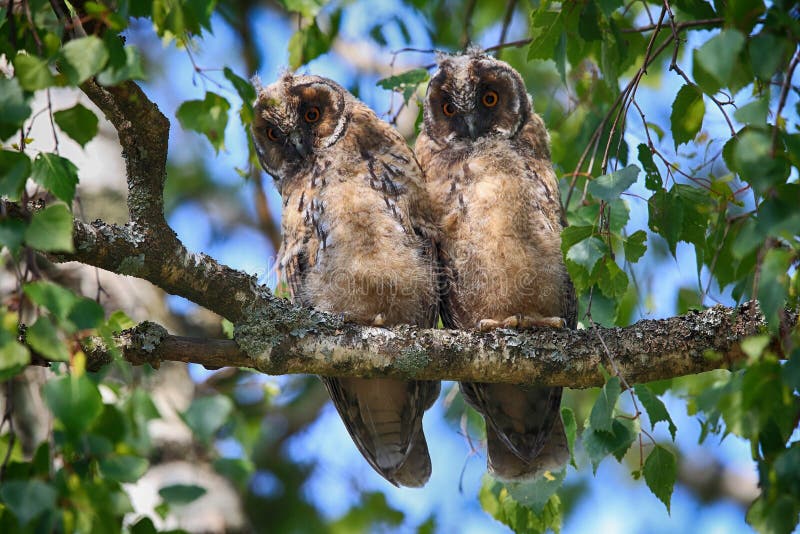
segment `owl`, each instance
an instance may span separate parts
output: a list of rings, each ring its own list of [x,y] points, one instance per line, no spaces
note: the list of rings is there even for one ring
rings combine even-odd
[[[345,320],[363,325],[388,326],[405,323],[427,327],[436,325],[438,294],[436,260],[437,230],[432,218],[421,171],[412,151],[400,135],[336,82],[322,77],[285,73],[278,81],[264,88],[258,86],[252,133],[260,164],[274,179],[282,200],[282,241],[276,263],[295,303],[342,316]],[[394,485],[422,487],[430,477],[431,465],[422,425],[423,413],[433,404],[440,390],[439,382],[323,377],[324,385],[358,449],[376,471]]]
[[[424,107],[424,123],[414,150],[425,174],[430,204],[442,231],[440,246],[448,283],[442,304],[442,318],[446,327],[463,329],[524,328],[536,325],[576,327],[576,295],[562,259],[560,234],[564,224],[557,180],[551,164],[548,133],[541,118],[534,111],[520,74],[509,65],[472,48],[462,55],[438,57],[438,69],[429,82]],[[569,458],[560,412],[561,389],[518,385],[463,382],[459,385],[466,401],[485,417],[489,471],[502,481],[534,478],[547,470],[558,470]]]

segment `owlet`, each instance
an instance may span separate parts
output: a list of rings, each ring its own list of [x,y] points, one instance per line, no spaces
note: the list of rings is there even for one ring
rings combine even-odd
[[[541,118],[534,111],[520,74],[507,64],[472,48],[463,55],[440,57],[426,94],[423,129],[417,140],[415,150],[426,177],[431,206],[442,231],[441,246],[449,286],[443,299],[442,317],[446,327],[466,329],[521,328],[537,325],[576,327],[576,298],[560,250],[563,219],[557,180],[550,161],[549,137]],[[569,459],[560,412],[561,389],[519,385],[461,382],[460,387],[466,401],[485,417],[489,471],[500,480],[519,480],[535,477],[546,470],[557,470]]]
[[[338,84],[323,77],[286,74],[268,87],[259,88],[252,131],[259,160],[266,171],[272,175],[283,200],[282,221],[282,242],[278,255],[278,267],[295,303],[342,315],[346,320],[365,325],[387,326],[405,323],[427,327],[434,326],[437,314],[436,228],[432,221],[421,171],[410,148],[399,134]],[[375,470],[393,484],[416,487],[426,484],[432,467],[422,426],[423,413],[434,403],[440,389],[439,382],[325,377],[321,378],[358,449]]]

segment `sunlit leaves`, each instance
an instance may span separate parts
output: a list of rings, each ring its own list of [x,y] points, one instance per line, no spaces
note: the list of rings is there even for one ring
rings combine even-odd
[[[330,27],[327,31],[323,31],[314,19],[311,23],[293,34],[288,44],[289,56],[289,65],[293,70],[328,52],[333,41],[338,33],[341,13],[342,12],[338,11],[331,18]]]
[[[78,85],[104,68],[109,58],[108,52],[105,45],[101,39],[95,36],[89,36],[72,40],[65,44],[61,50],[62,68],[71,84]]]
[[[72,215],[66,206],[62,204],[55,204],[33,214],[31,221],[25,232],[25,240],[28,245],[41,251],[64,252],[72,252],[74,248],[72,239],[73,219]]]
[[[53,361],[67,361],[70,355],[68,349],[60,335],[56,326],[48,316],[42,316],[37,319],[35,323],[26,330],[26,341],[31,348],[43,356]]]
[[[55,154],[47,153],[42,152],[38,155],[32,164],[31,178],[36,182],[52,192],[58,198],[70,205],[74,197],[77,184],[79,179],[77,173],[78,169],[71,161]]]
[[[559,532],[561,524],[560,500],[558,495],[552,495],[539,513],[515,500],[507,488],[501,483],[485,475],[478,497],[482,507],[487,513],[516,532],[544,532],[549,529]]]
[[[27,91],[34,91],[54,85],[55,79],[51,71],[47,60],[35,56],[24,54],[19,54],[14,59],[15,74],[20,86]]]
[[[309,18],[315,17],[326,2],[323,0],[279,0],[280,2],[287,11],[300,13],[299,14],[304,17]]]
[[[643,255],[647,248],[646,243],[647,235],[645,231],[641,230],[637,230],[626,239],[623,244],[625,259],[630,262],[633,263],[637,262]]]
[[[692,141],[700,130],[705,112],[705,107],[702,94],[696,87],[689,85],[684,85],[679,91],[673,104],[670,119],[672,134],[676,150],[679,145]]]
[[[226,99],[215,93],[207,92],[203,100],[194,100],[183,102],[175,113],[184,129],[193,130],[206,136],[217,152],[224,148],[224,132],[227,125],[230,104]]]
[[[566,468],[556,472],[549,472],[544,473],[539,476],[529,480],[514,482],[509,482],[505,484],[506,488],[513,499],[523,506],[530,507],[535,514],[541,514],[551,498],[561,486],[566,475]]]
[[[97,135],[99,121],[96,115],[82,104],[77,104],[71,108],[64,110],[56,111],[53,115],[54,120],[61,130],[63,131],[83,147]],[[65,201],[71,201],[71,198]]]

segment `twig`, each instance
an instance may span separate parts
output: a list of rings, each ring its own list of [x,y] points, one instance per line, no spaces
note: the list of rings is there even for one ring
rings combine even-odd
[[[504,44],[507,37],[508,30],[512,21],[515,10],[517,4],[517,0],[509,0],[507,4],[506,10],[504,16],[499,42],[500,46]],[[502,53],[502,49],[498,49],[496,56],[499,59]]]
[[[777,150],[777,146],[780,116],[787,99],[788,93],[795,68],[800,60],[800,51],[795,53],[795,54],[787,70],[784,82],[782,86],[775,118],[775,123],[773,127],[771,157],[775,157]]]

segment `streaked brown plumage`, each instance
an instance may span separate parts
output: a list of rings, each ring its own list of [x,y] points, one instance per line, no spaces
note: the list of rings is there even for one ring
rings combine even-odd
[[[259,90],[252,133],[262,166],[273,176],[283,200],[282,223],[283,241],[277,259],[295,302],[345,316],[345,320],[368,325],[413,324],[426,327],[434,326],[437,314],[437,289],[434,263],[437,234],[428,207],[421,170],[404,138],[338,84],[326,78],[286,74],[273,84]],[[433,404],[439,392],[439,382],[344,378],[323,378],[331,398],[359,450],[377,472],[395,485],[422,486],[429,478],[431,466],[422,426],[423,412]]]
[[[431,205],[442,230],[441,247],[450,286],[444,298],[442,316],[446,326],[456,328],[526,327],[536,325],[576,327],[576,299],[560,252],[562,217],[558,186],[550,160],[549,137],[541,118],[533,112],[523,81],[512,66],[471,49],[461,56],[441,56],[438,70],[429,83],[424,112],[424,127],[416,142],[415,152],[425,173]],[[512,480],[531,478],[546,470],[559,469],[569,457],[559,411],[562,389],[501,384],[460,383],[465,399],[485,417],[489,469],[498,478]]]

